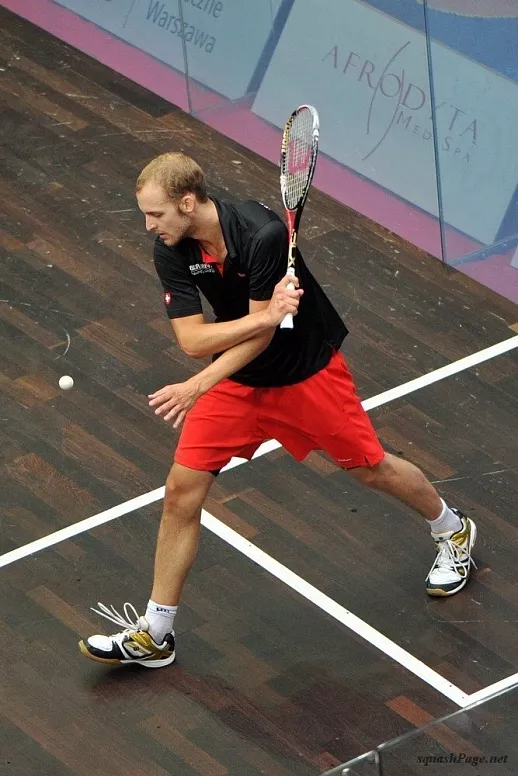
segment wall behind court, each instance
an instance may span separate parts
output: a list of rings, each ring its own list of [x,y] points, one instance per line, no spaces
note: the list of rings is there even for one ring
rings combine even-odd
[[[281,127],[294,106],[305,101],[315,104],[321,116],[321,154],[315,180],[316,187],[518,303],[518,175],[518,12],[500,0],[479,0],[475,17],[467,0],[368,0],[146,0],[0,0],[1,4],[165,98],[268,159],[277,162]]]

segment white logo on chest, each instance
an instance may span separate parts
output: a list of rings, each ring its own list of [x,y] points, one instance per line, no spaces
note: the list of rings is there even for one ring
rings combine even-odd
[[[198,263],[189,266],[190,273],[193,275],[206,274],[214,274],[216,270],[212,265],[213,264]]]

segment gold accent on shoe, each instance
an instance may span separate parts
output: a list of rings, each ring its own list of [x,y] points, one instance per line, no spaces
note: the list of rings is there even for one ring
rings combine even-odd
[[[462,521],[462,528],[454,534],[432,534],[435,542],[437,555],[428,575],[426,581],[428,595],[436,597],[450,596],[460,591],[468,583],[472,566],[476,567],[471,555],[476,540],[477,530],[474,521],[455,510]]]

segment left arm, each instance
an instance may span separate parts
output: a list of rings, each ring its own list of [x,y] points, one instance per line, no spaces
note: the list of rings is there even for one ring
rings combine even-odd
[[[258,335],[228,349],[217,359],[200,372],[183,383],[166,386],[155,393],[149,396],[151,407],[156,407],[155,414],[163,417],[165,421],[174,419],[173,428],[178,427],[199,397],[208,391],[223,379],[236,372],[255,358],[268,346],[273,336],[275,328],[263,334]]]
[[[217,360],[213,362],[193,378],[199,385],[199,389],[200,395],[208,391],[223,379],[233,374],[249,363],[267,348],[273,336],[275,329],[271,329],[264,334],[258,335],[225,351]]]
[[[174,420],[173,427],[177,428],[199,397],[208,391],[223,379],[233,374],[249,363],[268,347],[277,327],[287,312],[296,314],[300,297],[302,291],[298,289],[291,291],[287,287],[292,281],[298,287],[297,277],[285,276],[275,287],[272,298],[265,301],[249,300],[250,313],[259,312],[269,307],[274,317],[271,328],[255,336],[228,349],[217,359],[200,372],[183,383],[168,385],[148,397],[150,406],[155,408],[155,415],[161,415],[165,421]]]

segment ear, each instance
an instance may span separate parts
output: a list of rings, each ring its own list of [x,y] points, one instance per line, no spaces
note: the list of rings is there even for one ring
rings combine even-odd
[[[185,194],[181,199],[179,203],[179,207],[180,211],[184,214],[192,214],[195,207],[195,198],[193,194]]]

